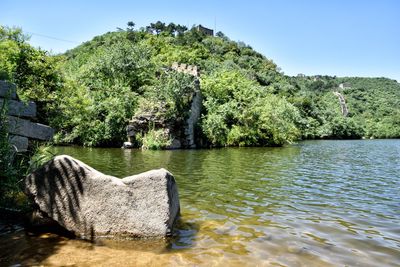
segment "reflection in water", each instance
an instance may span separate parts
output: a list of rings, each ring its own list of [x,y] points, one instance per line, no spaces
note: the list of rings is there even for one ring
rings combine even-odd
[[[155,168],[165,167],[175,175],[178,184],[182,210],[182,217],[174,237],[168,240],[100,241],[94,244],[62,237],[52,234],[27,235],[22,231],[0,237],[0,259],[7,264],[22,263],[26,264],[63,265],[75,264],[81,266],[101,265],[105,266],[114,265],[225,265],[252,266],[256,265],[293,266],[396,266],[400,261],[400,176],[400,140],[374,140],[370,141],[311,141],[283,148],[239,148],[203,150],[149,151],[69,147],[54,148],[58,154],[69,154],[107,174],[123,177]]]

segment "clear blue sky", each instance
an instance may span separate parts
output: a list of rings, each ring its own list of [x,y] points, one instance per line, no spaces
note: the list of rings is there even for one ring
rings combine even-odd
[[[133,21],[140,27],[159,20],[187,25],[200,24],[213,29],[215,23],[217,31],[221,31],[233,40],[243,41],[275,62],[287,75],[295,75],[299,73],[310,75],[316,74],[346,76],[390,77],[400,82],[400,0],[336,0],[272,1],[264,0],[220,1],[216,0],[204,1],[179,1],[175,0],[155,1],[110,1],[95,1],[73,0],[67,1],[23,0],[0,0],[0,25],[21,26],[23,30],[32,34],[31,44],[56,52],[62,52],[107,31],[113,31],[118,27],[125,28],[128,21]],[[66,40],[73,42],[60,41],[43,37],[35,34],[40,34]]]

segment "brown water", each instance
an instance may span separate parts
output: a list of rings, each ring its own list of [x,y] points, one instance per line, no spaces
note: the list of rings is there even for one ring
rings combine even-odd
[[[71,155],[91,165],[104,173],[122,177],[154,168],[165,167],[175,175],[179,189],[182,211],[182,217],[174,238],[169,240],[134,240],[117,241],[105,240],[94,243],[71,239],[53,234],[32,234],[22,230],[0,236],[0,265],[5,266],[16,264],[28,265],[63,266],[220,266],[400,266],[400,140],[359,140],[355,141],[310,141],[282,148],[238,148],[206,150],[148,151],[113,149],[96,149],[73,147],[61,147],[54,149],[57,153]]]

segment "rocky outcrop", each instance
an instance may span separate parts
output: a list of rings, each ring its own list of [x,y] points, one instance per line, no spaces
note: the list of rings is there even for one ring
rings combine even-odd
[[[62,155],[55,158],[25,178],[25,192],[33,201],[40,211],[55,221],[61,226],[82,238],[90,240],[101,237],[162,237],[170,235],[174,224],[179,214],[180,207],[177,187],[173,175],[164,169],[154,170],[121,179],[103,174],[80,161],[69,156]]]
[[[4,81],[0,81],[0,107],[7,105],[8,116],[7,119],[8,132],[10,133],[10,142],[16,150],[18,152],[25,152],[28,148],[29,140],[34,140],[47,141],[52,139],[54,131],[51,127],[31,121],[36,118],[36,104],[31,101],[26,103],[19,100],[16,92],[16,88],[14,84]]]

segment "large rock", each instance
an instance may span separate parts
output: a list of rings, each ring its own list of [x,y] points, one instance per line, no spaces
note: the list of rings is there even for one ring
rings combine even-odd
[[[103,174],[80,161],[69,156],[64,155],[56,157],[41,168],[26,177],[25,184],[25,193],[30,196],[41,211],[68,230],[85,239],[92,239],[100,237],[162,237],[170,235],[173,225],[179,215],[180,207],[177,186],[171,173],[164,169],[153,170],[121,179]]]

